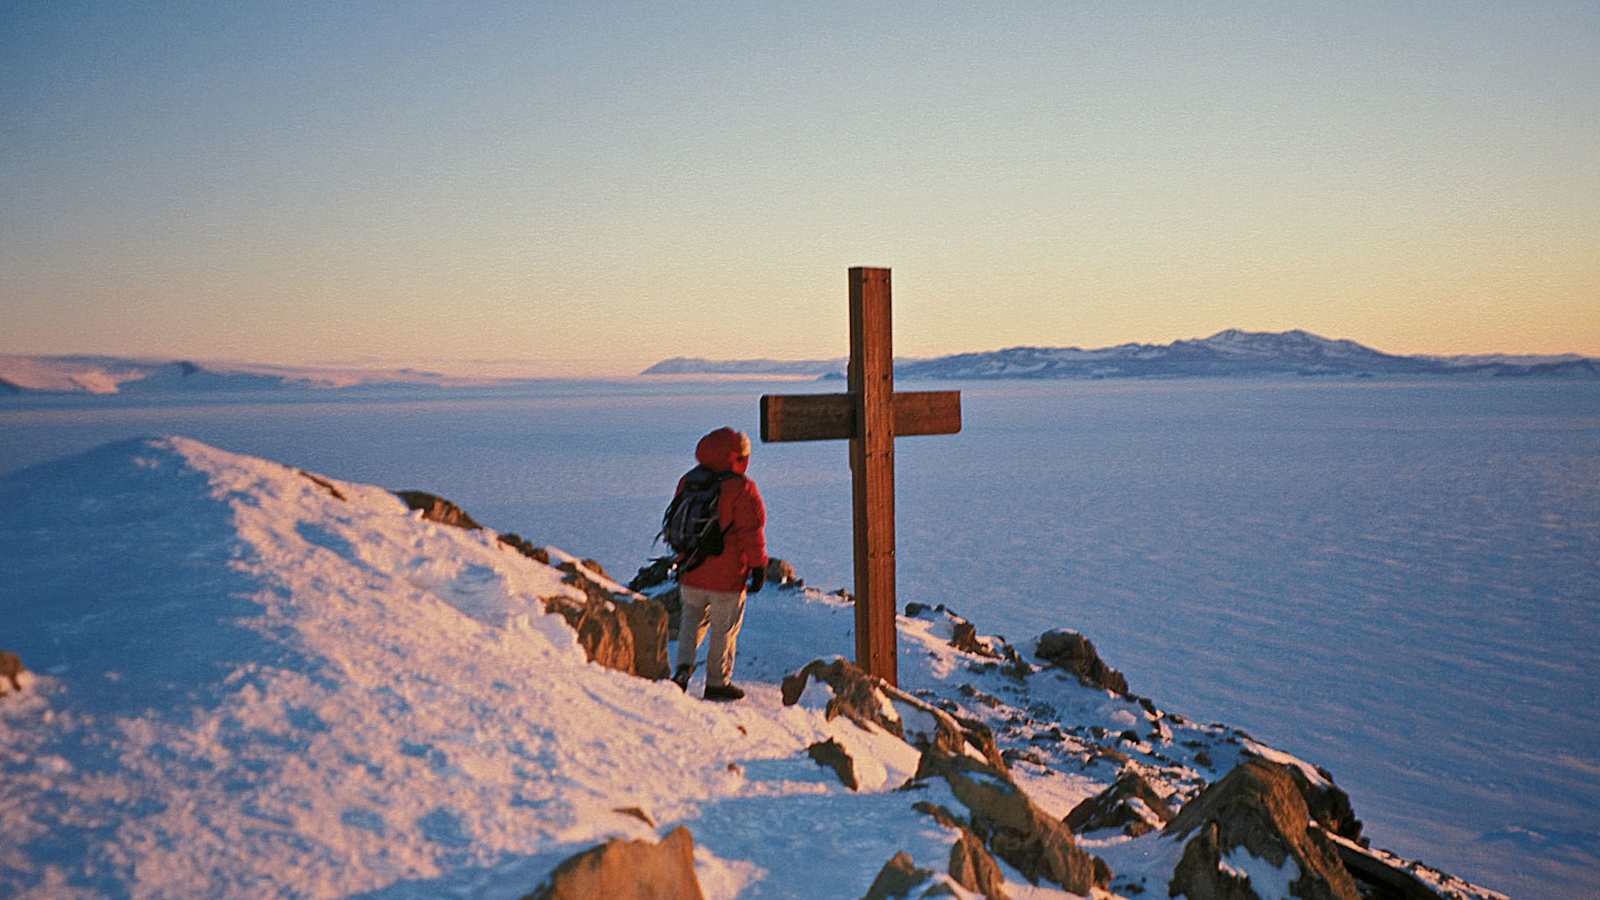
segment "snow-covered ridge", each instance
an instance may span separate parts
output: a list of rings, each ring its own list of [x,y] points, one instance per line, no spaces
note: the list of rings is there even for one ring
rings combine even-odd
[[[0,592],[0,649],[17,653],[30,670],[0,703],[0,894],[29,897],[314,895],[523,896],[572,854],[613,836],[653,841],[679,825],[693,831],[695,873],[708,896],[861,896],[890,857],[903,851],[926,877],[972,896],[951,865],[987,799],[1044,816],[1033,824],[1108,864],[1111,895],[1163,894],[1187,845],[1158,826],[1243,761],[1277,764],[1326,807],[1318,820],[1352,845],[1342,851],[1446,896],[1492,896],[1433,870],[1369,854],[1328,773],[1222,725],[1194,723],[1130,692],[1097,661],[1075,676],[1063,661],[1086,642],[1054,631],[1018,650],[942,608],[909,608],[900,621],[901,692],[875,690],[865,716],[830,714],[844,693],[813,680],[786,706],[787,676],[851,648],[852,609],[839,595],[771,586],[751,599],[736,675],[750,695],[737,705],[708,704],[668,683],[643,680],[591,663],[566,619],[546,613],[547,599],[584,597],[559,566],[578,560],[551,547],[532,554],[492,533],[429,522],[386,489],[334,479],[179,438],[127,441],[0,478],[0,545],[7,549],[7,580]],[[1011,897],[1067,896],[1048,875],[1035,883],[990,834],[991,874]],[[1232,848],[1212,866],[1267,888],[1283,868]],[[1127,826],[1080,816],[1076,838],[1054,824],[1098,796],[1106,816],[1132,809]],[[929,747],[952,730],[969,741],[967,756],[931,769]],[[849,760],[856,790],[817,762],[819,746]],[[1113,787],[1137,775],[1140,797],[1121,802]],[[591,572],[603,590],[626,590]]]
[[[1229,329],[1202,339],[1179,340],[1168,344],[1130,343],[1096,349],[1024,346],[920,360],[896,359],[896,377],[942,379],[1027,378],[1196,377],[1273,375],[1370,377],[1468,375],[1491,376],[1600,377],[1600,360],[1570,354],[1555,356],[1478,355],[1449,357],[1390,355],[1349,340],[1328,339],[1302,330],[1273,333]],[[718,361],[676,359],[663,362],[641,374],[657,374],[670,364],[672,372],[741,372],[748,375],[777,373],[762,360]],[[844,369],[842,361],[819,375],[840,378]]]
[[[135,394],[252,392],[288,389],[338,389],[398,385],[445,387],[466,387],[514,382],[524,379],[503,375],[465,376],[411,368],[348,366],[291,366],[242,362],[145,359],[104,356],[37,356],[0,354],[0,393]]]

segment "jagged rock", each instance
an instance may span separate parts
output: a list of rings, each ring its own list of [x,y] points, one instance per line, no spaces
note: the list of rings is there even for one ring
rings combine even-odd
[[[0,651],[0,698],[11,692],[20,692],[21,688],[20,675],[26,671],[18,655],[7,651]]]
[[[958,800],[969,809],[973,832],[985,840],[989,848],[1034,883],[1043,877],[1074,893],[1088,895],[1095,886],[1104,887],[1110,883],[1111,872],[1104,862],[1077,847],[1067,827],[1039,809],[1005,771],[988,766],[962,754],[952,754],[932,747],[923,753],[916,776],[919,780],[932,777],[943,777]]]
[[[1036,655],[1052,665],[1070,672],[1085,686],[1102,688],[1118,694],[1127,694],[1129,689],[1126,679],[1121,673],[1105,664],[1099,656],[1092,642],[1078,632],[1058,628],[1039,637]]]
[[[1120,829],[1124,834],[1135,837],[1145,834],[1170,821],[1175,815],[1168,805],[1139,774],[1130,772],[1120,777],[1111,787],[1075,806],[1063,821],[1075,833],[1080,834],[1091,831],[1113,828]],[[1152,817],[1159,823],[1152,825]]]
[[[554,567],[565,574],[564,582],[580,589],[591,599],[610,600],[613,596],[613,592],[592,578],[586,567],[571,561],[562,561]]]
[[[610,578],[609,574],[605,570],[601,563],[593,559],[585,558],[580,561],[581,566],[591,572],[605,578]]]
[[[515,532],[496,535],[497,542],[511,547],[522,555],[549,566],[551,558],[547,549],[534,545]]]
[[[886,900],[909,897],[914,890],[936,876],[933,871],[917,867],[909,853],[902,851],[895,854],[882,868],[865,894],[865,900]]]
[[[952,879],[963,888],[979,893],[989,900],[1008,900],[1009,896],[1004,889],[1005,877],[1000,868],[978,837],[969,830],[962,828],[957,840],[951,849],[948,871]]]
[[[687,828],[679,826],[658,843],[641,840],[614,839],[571,857],[556,867],[544,883],[523,900],[588,900],[599,897],[615,900],[703,900],[704,896],[694,870],[693,839]]]
[[[1000,658],[1000,654],[995,651],[986,643],[979,640],[973,623],[965,621],[958,621],[953,623],[953,635],[948,644],[961,651],[992,658]]]
[[[834,771],[844,785],[854,792],[860,789],[860,783],[855,768],[854,760],[845,748],[836,740],[831,738],[826,741],[813,743],[808,748],[808,754],[813,761]]]
[[[1360,841],[1363,824],[1355,815],[1348,795],[1334,783],[1331,773],[1319,767],[1317,771],[1323,783],[1314,783],[1308,775],[1297,766],[1288,766],[1287,770],[1306,804],[1311,818],[1328,831],[1353,841]],[[1256,756],[1246,749],[1244,756],[1249,757]]]
[[[587,601],[582,612],[575,618],[567,610],[562,613],[579,633],[590,659],[616,659],[622,651],[620,646],[612,647],[617,629],[609,620],[620,615],[627,633],[626,645],[633,659],[627,666],[604,662],[600,664],[643,677],[654,679],[666,678],[671,674],[668,656],[669,632],[669,614],[661,604],[647,597],[630,597],[623,593],[614,592],[594,579],[591,574],[601,572],[586,559],[582,564],[564,560],[555,567],[566,574],[564,582],[584,591]]]
[[[980,722],[956,717],[863,671],[847,660],[838,658],[831,660],[814,660],[796,674],[785,677],[782,684],[783,705],[792,705],[798,701],[811,677],[830,686],[833,696],[825,708],[825,717],[830,720],[842,715],[863,729],[884,731],[923,749],[936,746],[946,753],[961,754],[968,745],[978,751],[993,766],[1002,771],[1007,770],[991,730]],[[932,718],[935,724],[935,733],[907,735],[902,720],[889,716],[884,700],[907,706]]]
[[[422,511],[422,519],[469,530],[477,530],[482,527],[469,515],[454,503],[431,493],[413,490],[405,490],[395,492],[398,497],[404,501],[409,509]]]
[[[1231,898],[1237,895],[1229,874],[1219,869],[1223,856],[1239,848],[1279,869],[1292,859],[1302,875],[1290,885],[1293,895],[1310,900],[1359,900],[1356,884],[1341,862],[1332,841],[1318,829],[1310,828],[1310,813],[1288,767],[1261,759],[1248,759],[1188,803],[1162,832],[1180,840],[1195,832],[1168,888],[1172,896],[1182,893],[1194,900],[1205,897]]]
[[[668,611],[659,603],[649,598],[634,599],[615,598],[615,602],[625,617],[632,635],[634,654],[633,674],[654,680],[670,677],[668,622]]]
[[[636,574],[627,586],[631,591],[643,591],[662,584],[670,579],[673,569],[673,556],[663,556],[654,558],[644,566],[638,569]]]
[[[348,500],[343,494],[331,481],[301,469],[296,469],[296,472],[316,485],[324,491],[336,499],[342,501]]]
[[[637,819],[653,829],[656,827],[656,823],[652,817],[642,809],[636,806],[634,807],[622,807],[614,808],[613,812]]]
[[[779,587],[800,586],[804,583],[798,578],[795,567],[786,560],[775,558],[769,558],[766,570],[767,583]]]
[[[1183,895],[1192,900],[1262,900],[1246,878],[1220,866],[1222,851],[1219,845],[1219,828],[1216,822],[1209,822],[1200,829],[1200,833],[1187,844],[1169,886],[1169,896]]]
[[[562,595],[543,598],[547,612],[561,615],[575,631],[588,659],[602,666],[635,675],[635,652],[633,634],[625,615],[616,603],[591,597],[581,600]]]

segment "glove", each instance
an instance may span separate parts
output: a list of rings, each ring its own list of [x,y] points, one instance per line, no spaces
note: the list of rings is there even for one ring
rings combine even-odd
[[[749,592],[753,593],[761,591],[765,584],[767,579],[766,569],[763,565],[762,567],[754,567],[750,569],[749,580]]]

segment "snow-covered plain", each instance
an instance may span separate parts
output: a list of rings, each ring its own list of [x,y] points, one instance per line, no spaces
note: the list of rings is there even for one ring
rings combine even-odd
[[[1589,811],[1600,803],[1595,632],[1600,582],[1600,399],[1591,385],[1526,383],[1366,384],[1303,382],[966,385],[963,435],[902,441],[898,454],[901,600],[951,604],[985,629],[1020,637],[1063,624],[1088,633],[1140,692],[1201,719],[1221,719],[1333,769],[1377,842],[1522,897],[1588,894],[1600,867],[1600,842]],[[722,422],[753,430],[756,385],[545,386],[535,390],[428,399],[189,404],[16,403],[0,411],[0,472],[133,434],[174,431],[358,481],[434,490],[460,501],[484,522],[595,557],[624,575],[647,555],[658,511],[697,434]],[[817,586],[849,584],[848,477],[842,445],[759,446],[753,469],[773,510],[772,545]]]

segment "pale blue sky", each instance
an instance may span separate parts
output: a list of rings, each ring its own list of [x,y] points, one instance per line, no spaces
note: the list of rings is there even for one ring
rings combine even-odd
[[[1028,344],[1088,346],[1200,336],[1228,327],[1311,330],[1399,352],[1600,352],[1600,3],[1106,4],[150,4],[23,2],[0,8],[0,353],[94,352],[275,361],[520,359],[547,373],[618,374],[672,354],[828,358],[846,350],[845,271],[854,264],[894,268],[898,352],[917,356]]]

